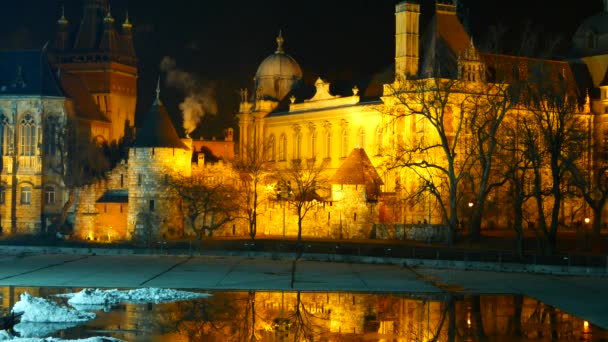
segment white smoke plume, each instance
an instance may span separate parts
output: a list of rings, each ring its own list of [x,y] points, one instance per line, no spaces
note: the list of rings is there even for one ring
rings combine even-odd
[[[186,94],[186,98],[179,106],[183,116],[183,126],[187,136],[196,129],[203,117],[208,114],[215,115],[218,110],[215,93],[212,87],[204,85],[193,75],[177,67],[175,60],[170,57],[164,57],[160,64],[161,71],[165,73],[165,82],[167,86],[182,90]]]

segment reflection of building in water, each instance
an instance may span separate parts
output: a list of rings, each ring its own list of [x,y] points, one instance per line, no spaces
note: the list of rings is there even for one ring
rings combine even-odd
[[[161,336],[158,341],[241,341],[253,339],[257,341],[327,341],[350,340],[392,341],[448,341],[451,333],[466,341],[474,341],[499,339],[512,341],[518,334],[517,340],[524,341],[554,336],[559,339],[584,339],[592,328],[584,328],[584,321],[546,305],[534,299],[518,296],[453,296],[446,294],[412,296],[317,292],[218,292],[212,297],[202,300],[156,305],[126,305],[129,323],[122,327]]]
[[[430,341],[449,341],[449,335],[457,336],[457,341],[526,341],[550,339],[559,340],[598,340],[608,337],[607,333],[587,324],[582,320],[531,298],[520,296],[456,296],[448,294],[422,295],[400,295],[318,292],[251,292],[215,292],[212,297],[197,300],[160,304],[119,304],[107,313],[99,312],[97,319],[77,328],[57,333],[64,337],[81,337],[84,332],[91,329],[113,331],[112,336],[129,341],[166,341],[175,342],[206,341],[362,341],[392,341],[407,342]],[[55,294],[67,291],[74,292],[79,289],[47,289],[19,287],[0,287],[1,308],[7,309],[19,300],[19,295],[26,291],[34,296],[60,301]]]

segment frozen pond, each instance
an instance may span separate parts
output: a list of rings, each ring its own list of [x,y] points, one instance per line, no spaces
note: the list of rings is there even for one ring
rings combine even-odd
[[[49,336],[64,340],[104,336],[129,341],[398,341],[483,341],[608,341],[608,333],[576,317],[529,297],[509,295],[381,294],[341,292],[193,291],[182,292],[157,289],[110,291],[104,289],[83,291],[79,288],[1,287],[1,309],[5,311],[14,306],[30,312],[33,322],[23,322],[15,328],[30,341]],[[15,332],[15,341],[27,341]],[[0,341],[8,338],[0,334]]]

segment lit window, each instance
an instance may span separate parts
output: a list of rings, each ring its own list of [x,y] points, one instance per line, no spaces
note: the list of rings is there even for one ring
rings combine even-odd
[[[359,131],[359,137],[358,135],[359,140],[358,142],[359,148],[365,149],[365,142],[366,134],[364,129],[362,127]]]
[[[302,138],[300,133],[296,133],[295,139],[294,150],[294,158],[299,160],[300,158],[301,160],[301,144]]]
[[[331,157],[331,132],[329,131],[327,131],[325,139],[326,140],[325,147],[325,157],[326,159],[330,159]]]
[[[21,188],[21,204],[30,204],[31,202],[31,187],[27,186]]]
[[[36,139],[35,131],[36,127],[35,127],[33,118],[29,115],[26,115],[21,122],[21,127],[20,138],[21,146],[20,144],[21,155],[26,156],[35,156],[35,143]]]
[[[377,155],[381,155],[382,154],[383,144],[384,135],[383,137],[383,131],[382,127],[378,127],[376,131],[376,153]]]
[[[312,132],[311,135],[311,151],[310,156],[311,158],[315,158],[316,154],[316,145],[317,137],[316,132]]]
[[[285,135],[282,135],[280,139],[279,146],[279,157],[281,161],[287,160],[286,159],[286,143],[287,143]]]
[[[342,144],[341,149],[342,147],[341,153],[341,157],[346,158],[348,154],[348,145],[349,141],[348,132],[346,129],[342,132]]]
[[[45,188],[45,203],[48,204],[55,204],[56,200],[56,195],[55,188],[50,186]]]

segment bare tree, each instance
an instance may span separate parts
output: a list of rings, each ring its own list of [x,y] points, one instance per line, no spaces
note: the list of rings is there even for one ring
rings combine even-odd
[[[476,85],[475,93],[468,98],[467,111],[467,134],[472,137],[469,153],[475,156],[472,160],[471,175],[470,180],[472,184],[473,194],[475,198],[470,226],[471,239],[475,240],[480,237],[482,220],[482,216],[484,212],[486,201],[491,191],[505,183],[503,178],[497,177],[493,174],[494,162],[496,152],[500,147],[500,139],[503,121],[514,105],[513,97],[514,93],[513,87],[505,83],[485,83]],[[469,144],[465,143],[465,148],[467,148]]]
[[[51,171],[59,175],[68,193],[68,197],[62,208],[60,218],[55,224],[55,228],[59,230],[69,230],[66,224],[68,214],[74,203],[77,189],[105,176],[105,172],[110,169],[110,163],[104,152],[103,146],[92,140],[88,131],[80,129],[76,118],[67,118],[65,122],[47,117],[46,124],[46,132],[54,132],[53,136],[47,136],[45,143],[49,145],[51,151],[47,159],[47,165]]]
[[[392,121],[410,118],[416,126],[416,130],[423,133],[407,141],[396,141],[393,159],[389,161],[389,167],[401,169],[406,168],[414,172],[421,180],[421,187],[427,191],[436,199],[444,221],[449,225],[448,244],[453,244],[458,223],[458,208],[459,186],[462,179],[469,176],[471,154],[462,154],[459,145],[465,126],[465,117],[470,96],[464,83],[459,80],[433,78],[427,79],[397,81],[390,88],[389,101],[385,115],[392,117]],[[447,189],[447,198],[445,198],[443,188]],[[399,136],[397,131],[395,136]]]
[[[168,182],[168,186],[182,202],[182,209],[185,216],[188,220],[189,226],[196,236],[200,247],[200,243],[206,234],[212,235],[214,231],[220,228],[227,223],[232,221],[238,214],[239,206],[237,202],[237,193],[235,187],[227,182],[220,182],[212,184],[206,183],[202,177],[192,177],[174,176]]]
[[[260,187],[269,173],[268,169],[269,165],[268,147],[268,143],[254,143],[253,145],[246,148],[234,166],[239,175],[239,179],[241,184],[241,189],[243,209],[248,225],[249,235],[253,241],[257,233],[257,227],[258,207],[260,203]]]
[[[567,182],[571,181],[571,171],[573,167],[583,157],[587,141],[585,123],[581,120],[576,90],[572,86],[564,77],[564,71],[557,66],[547,63],[538,63],[533,68],[521,98],[527,109],[530,135],[537,135],[538,139],[532,140],[527,138],[526,155],[530,160],[533,173],[533,194],[536,204],[538,223],[538,228],[543,232],[547,242],[547,253],[551,254],[555,252],[557,239],[557,230],[561,223],[560,218],[563,201],[566,195]]]
[[[296,210],[298,219],[297,250],[297,259],[299,259],[303,251],[302,240],[302,223],[308,212],[316,206],[315,202],[322,200],[321,195],[327,188],[327,179],[324,173],[326,166],[326,162],[317,163],[315,158],[303,160],[292,160],[289,167],[278,170],[277,174],[277,178],[281,184],[289,184],[293,195],[288,198],[288,203],[294,206]]]

